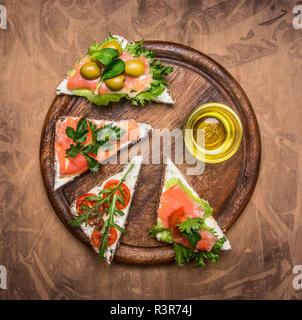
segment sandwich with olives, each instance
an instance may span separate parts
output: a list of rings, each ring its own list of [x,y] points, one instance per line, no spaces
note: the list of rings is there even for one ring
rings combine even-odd
[[[70,209],[73,218],[70,222],[71,227],[80,227],[86,236],[95,252],[98,253],[100,260],[110,265],[114,256],[116,250],[119,244],[122,234],[126,233],[125,227],[134,192],[141,166],[142,160],[142,156],[136,156],[125,166],[124,170],[107,179],[73,201]]]
[[[128,120],[114,121],[90,119],[85,118],[65,116],[58,119],[56,126],[54,149],[55,153],[54,169],[55,173],[54,190],[55,190],[72,180],[77,176],[88,170],[95,172],[99,170],[99,166],[110,159],[112,160],[119,150],[125,149],[147,136],[152,127],[148,124],[142,123],[138,123],[134,120]]]
[[[228,250],[232,247],[213,217],[213,210],[208,202],[199,197],[192,187],[188,183],[180,171],[170,159],[167,159],[167,163],[163,179],[163,184],[159,207],[157,211],[158,215],[157,222],[150,230],[150,235],[159,241],[172,243],[175,251],[175,261],[178,266],[183,266],[184,262],[196,261],[196,267],[205,266],[206,261],[209,260],[216,263],[221,250]]]
[[[162,103],[173,104],[174,102],[168,91],[165,76],[172,72],[174,68],[162,64],[160,60],[156,59],[155,53],[143,47],[143,40],[139,42],[129,42],[120,36],[110,34],[102,43],[94,42],[90,46],[86,55],[78,60],[73,69],[68,72],[68,77],[61,82],[57,88],[56,93],[86,97],[91,102],[99,106],[118,101],[121,99],[128,99],[134,105],[143,105],[147,102],[152,101]]]

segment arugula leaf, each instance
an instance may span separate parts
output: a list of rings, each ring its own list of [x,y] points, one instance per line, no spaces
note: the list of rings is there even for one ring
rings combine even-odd
[[[95,195],[91,195],[93,196],[89,196],[84,199],[84,200],[95,201],[99,201],[100,199],[101,198]]]
[[[101,202],[106,200],[107,199],[109,203],[109,209],[108,207],[109,216],[107,220],[106,220],[102,229],[101,236],[102,239],[101,244],[99,251],[99,259],[103,261],[104,254],[107,249],[107,246],[109,234],[112,226],[114,226],[120,231],[123,233],[127,232],[124,229],[119,226],[115,224],[114,219],[115,214],[119,211],[116,206],[116,202],[122,200],[119,196],[115,194],[116,190],[118,190],[119,186],[124,182],[128,174],[132,169],[134,165],[133,161],[128,168],[128,169],[118,184],[111,191]]]
[[[125,234],[127,233],[127,231],[118,225],[114,223],[112,223],[113,226],[122,233]]]
[[[102,260],[103,260],[105,251],[107,250],[107,245],[110,232],[110,223],[113,217],[114,213],[114,207],[112,206],[110,211],[110,215],[108,219],[105,222],[102,229],[101,236],[102,241],[99,249],[99,259]]]
[[[125,62],[122,60],[118,58],[117,58],[113,60],[105,67],[105,68],[102,73],[102,75],[100,79],[100,81],[114,77],[122,73],[125,69]]]
[[[69,222],[69,223],[72,227],[76,227],[80,226],[80,225],[86,218],[86,216],[85,215],[81,215],[79,216],[75,216],[75,219]]]
[[[106,194],[104,193],[109,193],[113,190],[109,188],[108,189],[104,189],[99,192],[99,195]]]

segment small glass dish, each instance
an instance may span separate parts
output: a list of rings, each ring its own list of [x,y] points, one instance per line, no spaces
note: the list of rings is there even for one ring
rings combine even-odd
[[[240,119],[234,111],[228,106],[218,103],[207,103],[198,107],[192,112],[189,115],[185,125],[183,134],[186,147],[193,156],[202,161],[208,163],[218,163],[226,160],[235,154],[240,146],[242,139],[243,131]]]

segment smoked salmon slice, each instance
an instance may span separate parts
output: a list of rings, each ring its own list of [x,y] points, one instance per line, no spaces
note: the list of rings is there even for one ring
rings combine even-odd
[[[158,214],[162,221],[164,227],[168,229],[169,225],[168,218],[171,213],[180,208],[183,208],[187,216],[191,218],[198,217],[202,218],[204,212],[200,206],[192,200],[186,192],[182,189],[180,185],[176,184],[164,192],[162,194],[160,198],[160,206],[158,210]]]
[[[79,118],[66,117],[64,120],[59,120],[56,125],[55,151],[56,152],[57,160],[59,167],[59,175],[61,178],[64,177],[73,176],[82,173],[88,169],[87,161],[83,155],[79,154],[74,158],[66,158],[66,151],[74,141],[66,135],[66,128],[69,127],[76,129]],[[92,138],[91,137],[91,132],[89,131],[86,142],[87,143],[91,142]]]

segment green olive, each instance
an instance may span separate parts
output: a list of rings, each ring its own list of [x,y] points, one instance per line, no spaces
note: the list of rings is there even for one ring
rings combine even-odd
[[[120,75],[104,80],[107,87],[113,91],[117,91],[122,89],[124,86],[124,81],[125,77],[123,75]]]
[[[120,45],[115,41],[110,41],[112,42],[109,42],[103,45],[102,48],[102,49],[105,48],[110,48],[115,49],[119,51],[119,55],[121,55],[123,51]]]
[[[89,80],[93,80],[98,78],[101,74],[101,69],[97,63],[93,62],[88,62],[81,66],[80,71],[81,76],[86,79]]]
[[[130,60],[126,61],[125,66],[125,73],[129,76],[134,77],[138,77],[144,74],[144,63],[139,60],[131,59],[133,60]]]

